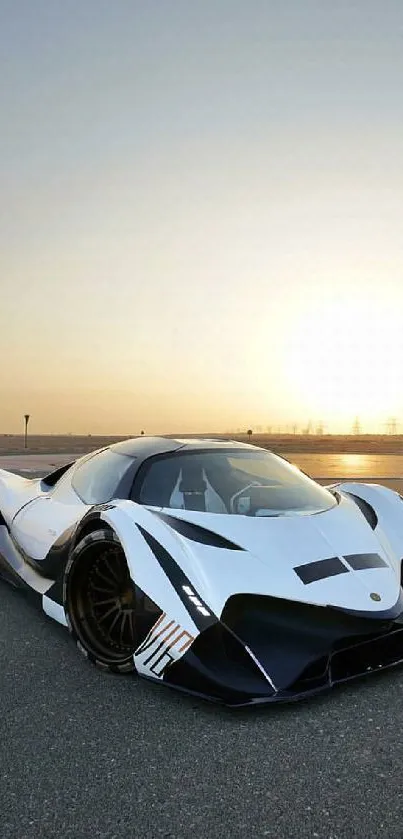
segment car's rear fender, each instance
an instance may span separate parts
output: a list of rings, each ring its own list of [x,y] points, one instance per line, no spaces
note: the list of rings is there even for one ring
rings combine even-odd
[[[8,471],[0,469],[0,511],[7,525],[10,525],[17,512],[24,506],[35,498],[43,495],[40,485],[40,481],[23,477]]]

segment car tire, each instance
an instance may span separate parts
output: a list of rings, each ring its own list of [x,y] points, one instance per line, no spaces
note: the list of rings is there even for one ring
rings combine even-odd
[[[92,662],[103,669],[123,673],[134,671],[133,654],[137,646],[136,615],[136,597],[135,586],[130,577],[124,551],[116,534],[111,529],[100,529],[86,535],[75,547],[66,565],[64,581],[64,604],[67,623],[70,631],[80,651]]]

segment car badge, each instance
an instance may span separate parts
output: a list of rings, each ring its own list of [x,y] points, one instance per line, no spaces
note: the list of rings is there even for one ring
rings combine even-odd
[[[373,592],[371,593],[370,594],[370,598],[375,601],[377,602],[381,601],[381,597],[378,593],[374,592]]]

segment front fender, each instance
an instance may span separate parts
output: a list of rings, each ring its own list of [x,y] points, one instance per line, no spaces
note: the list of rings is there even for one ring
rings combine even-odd
[[[375,530],[376,535],[382,546],[391,559],[391,564],[395,566],[396,572],[400,578],[403,550],[403,500],[397,492],[382,485],[346,482],[337,485],[337,490],[342,493],[358,496],[371,506],[375,512],[378,520]]]
[[[114,530],[123,548],[132,580],[161,610],[162,614],[148,636],[142,642],[134,657],[137,670],[153,677],[162,677],[163,672],[157,669],[149,670],[155,663],[152,658],[155,650],[162,650],[161,655],[170,656],[174,661],[188,648],[203,630],[218,620],[206,603],[199,596],[193,585],[182,570],[180,557],[185,550],[176,534],[172,532],[148,510],[132,502],[122,501],[101,511],[100,518]]]

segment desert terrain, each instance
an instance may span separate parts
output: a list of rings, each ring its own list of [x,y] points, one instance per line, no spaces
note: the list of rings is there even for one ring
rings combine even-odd
[[[287,457],[289,453],[324,454],[403,455],[403,435],[329,435],[269,434],[238,434],[210,433],[197,435],[179,431],[178,434],[164,435],[168,437],[190,437],[203,436],[221,439],[231,439],[247,442],[270,449]],[[126,438],[130,435],[123,436],[113,435],[102,436],[90,435],[28,435],[28,450],[24,449],[24,435],[2,434],[0,438],[0,455],[35,454],[72,454],[81,455]]]

